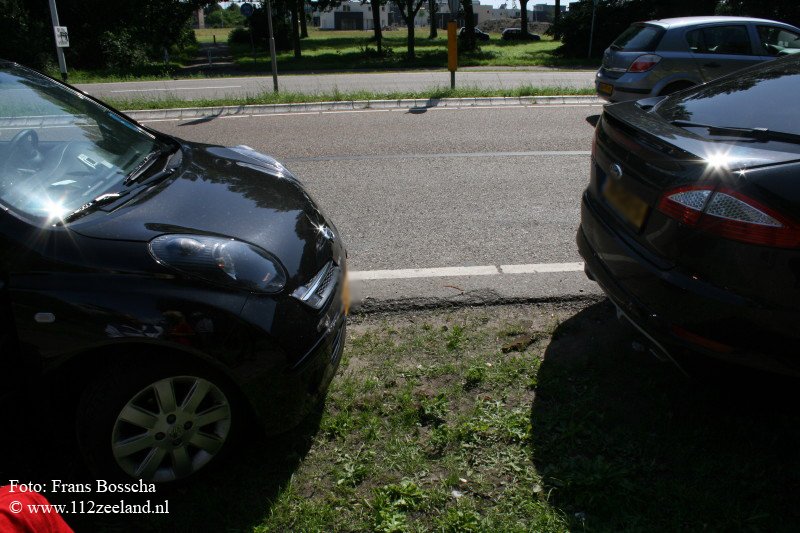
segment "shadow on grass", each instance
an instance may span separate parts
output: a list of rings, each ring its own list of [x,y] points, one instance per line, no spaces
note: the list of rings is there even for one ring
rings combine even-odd
[[[156,531],[194,532],[217,531],[250,531],[268,516],[272,503],[280,494],[311,447],[313,436],[318,432],[322,409],[312,412],[296,429],[278,436],[268,437],[253,429],[227,456],[189,480],[157,487],[156,494],[137,494],[131,493],[99,494],[96,489],[96,480],[89,477],[76,459],[77,451],[62,442],[55,443],[53,437],[56,432],[39,421],[28,420],[15,427],[22,433],[10,438],[7,432],[0,446],[0,485],[11,479],[41,483],[50,488],[54,479],[69,483],[89,484],[94,489],[88,493],[57,493],[47,490],[45,496],[54,504],[66,504],[70,509],[71,501],[82,502],[87,509],[91,502],[111,505],[120,503],[143,504],[150,499],[152,506],[169,501],[169,514],[65,514],[64,518],[75,531],[141,532]]]
[[[536,398],[532,407],[532,456],[551,503],[563,511],[573,528],[595,531],[654,530],[741,530],[764,531],[795,530],[800,516],[800,426],[794,407],[798,404],[797,381],[764,376],[714,363],[704,363],[707,377],[700,382],[687,379],[672,366],[630,347],[637,333],[615,321],[613,307],[606,301],[585,309],[558,327],[539,371]]]

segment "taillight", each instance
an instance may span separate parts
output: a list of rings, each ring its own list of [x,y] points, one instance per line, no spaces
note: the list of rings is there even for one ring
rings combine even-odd
[[[648,71],[660,62],[661,56],[654,54],[646,54],[641,56],[640,56],[632,63],[628,69],[628,72],[632,72],[635,73]]]
[[[775,247],[792,248],[800,246],[800,225],[758,202],[738,192],[725,188],[715,189],[711,187],[683,187],[665,192],[656,208],[666,215],[684,224],[730,239],[749,243]]]

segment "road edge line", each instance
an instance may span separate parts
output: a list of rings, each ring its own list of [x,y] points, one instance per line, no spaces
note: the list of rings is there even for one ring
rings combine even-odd
[[[562,96],[487,97],[447,98],[349,101],[243,105],[231,106],[196,107],[123,111],[127,115],[137,121],[156,120],[173,120],[194,119],[208,117],[268,115],[299,113],[383,109],[426,109],[438,107],[484,107],[517,105],[526,106],[559,105],[588,105],[605,103],[599,97],[588,95],[567,95]]]

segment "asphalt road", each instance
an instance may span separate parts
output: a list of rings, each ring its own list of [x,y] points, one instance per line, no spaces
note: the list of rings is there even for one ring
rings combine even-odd
[[[98,98],[122,100],[179,98],[189,100],[253,96],[274,90],[272,76],[262,77],[222,78],[110,83],[78,84],[79,88]],[[311,94],[318,93],[349,92],[362,90],[381,93],[396,91],[421,91],[426,89],[449,88],[450,82],[449,71],[416,71],[412,72],[390,72],[349,74],[323,74],[279,75],[279,86],[282,91]],[[528,85],[543,87],[576,88],[593,88],[595,71],[562,71],[537,69],[504,71],[462,70],[456,73],[457,87],[475,87],[493,89],[512,88]]]
[[[346,239],[356,299],[368,305],[388,306],[441,305],[441,300],[488,302],[569,298],[598,294],[597,286],[585,279],[574,239],[579,220],[580,197],[588,178],[590,144],[593,131],[585,117],[600,113],[600,105],[549,106],[497,108],[431,109],[419,113],[400,110],[318,113],[150,122],[150,126],[189,140],[228,145],[245,144],[279,158],[303,181]]]

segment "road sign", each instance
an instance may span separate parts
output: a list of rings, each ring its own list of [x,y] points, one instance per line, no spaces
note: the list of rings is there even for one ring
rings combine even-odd
[[[243,3],[240,7],[240,12],[244,17],[248,18],[252,16],[254,9],[253,4],[249,3]]]
[[[64,48],[69,47],[69,39],[67,27],[63,26],[54,26],[54,30],[56,42],[56,46],[60,48]]]

